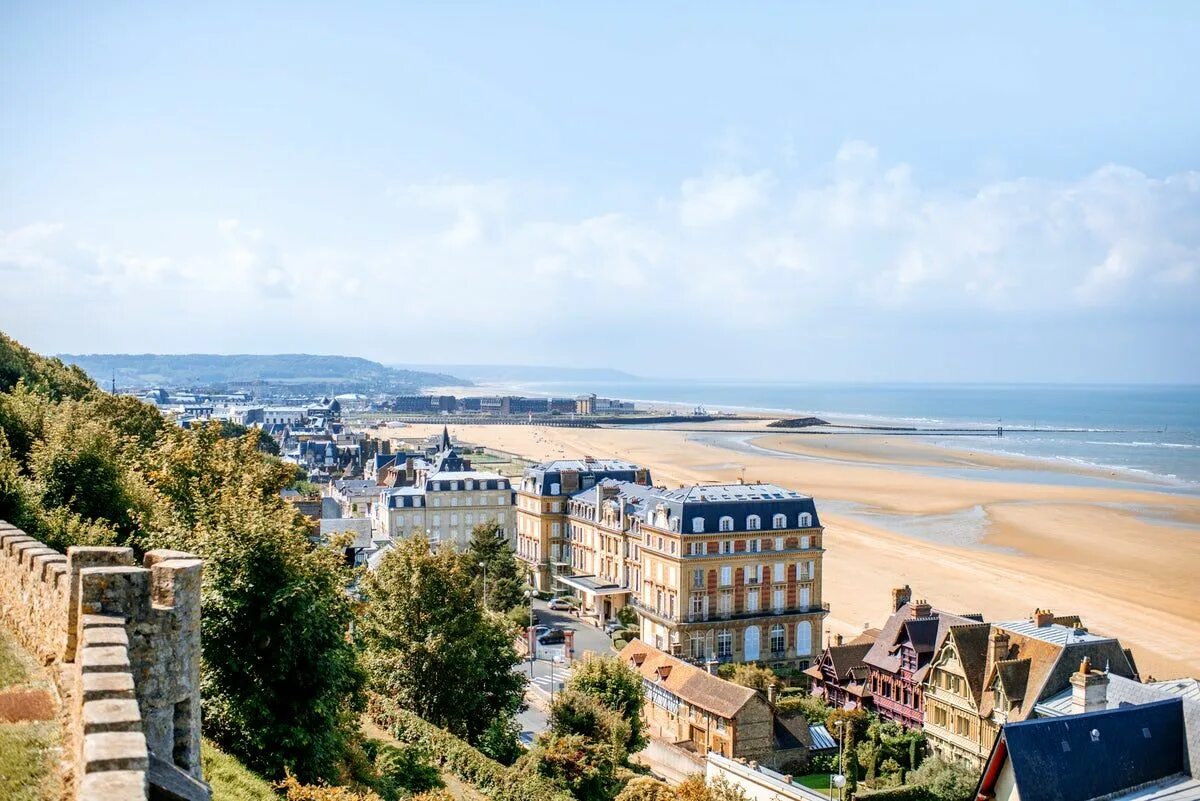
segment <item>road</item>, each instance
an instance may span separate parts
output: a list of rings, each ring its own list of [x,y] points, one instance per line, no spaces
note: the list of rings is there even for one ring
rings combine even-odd
[[[522,740],[528,744],[534,736],[547,728],[547,720],[545,710],[554,694],[561,692],[568,673],[568,666],[564,660],[564,647],[560,646],[538,646],[535,660],[523,662],[515,669],[530,678],[526,695],[528,706],[526,710],[518,714],[517,719],[522,728]],[[550,610],[545,602],[534,599],[533,606],[540,625],[575,630],[575,655],[577,659],[589,652],[603,654],[612,653],[611,639],[604,632],[581,621],[569,613]]]

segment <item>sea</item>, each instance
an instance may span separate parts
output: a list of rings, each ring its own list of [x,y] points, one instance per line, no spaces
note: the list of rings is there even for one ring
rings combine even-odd
[[[867,426],[913,426],[919,428],[976,428],[993,432],[1002,427],[1004,436],[930,436],[927,441],[959,449],[968,443],[971,449],[1077,465],[1155,484],[1169,492],[1200,493],[1200,385],[884,384],[732,382],[631,380],[625,381],[541,382],[520,385],[525,393],[571,396],[587,393],[636,402],[643,405],[668,404],[702,408],[708,411],[767,411],[819,417],[831,423]]]

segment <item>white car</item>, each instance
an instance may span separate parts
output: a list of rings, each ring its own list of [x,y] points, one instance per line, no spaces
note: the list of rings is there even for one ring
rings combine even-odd
[[[557,611],[569,611],[575,609],[575,602],[568,598],[564,597],[559,597],[551,600],[548,604],[549,609]]]

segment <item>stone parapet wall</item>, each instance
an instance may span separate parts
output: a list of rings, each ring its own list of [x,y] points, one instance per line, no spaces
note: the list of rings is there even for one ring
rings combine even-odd
[[[169,785],[175,796],[201,801],[210,795],[201,777],[199,672],[200,654],[200,560],[180,551],[150,550],[138,566],[131,548],[71,547],[65,556],[0,520],[0,616],[27,649],[48,665],[59,665],[60,693],[67,705],[69,747],[74,754],[74,788],[77,801],[143,801],[151,795],[151,786]]]

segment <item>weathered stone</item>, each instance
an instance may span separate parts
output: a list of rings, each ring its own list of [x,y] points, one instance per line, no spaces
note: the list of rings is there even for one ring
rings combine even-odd
[[[145,771],[115,770],[89,774],[84,777],[79,788],[77,801],[132,801],[145,799],[147,795],[147,780]]]
[[[110,672],[130,672],[130,662],[128,650],[122,646],[100,646],[98,647],[87,647],[82,650],[81,668],[83,673]]]
[[[108,732],[141,732],[142,720],[136,700],[128,699],[85,700],[82,713],[85,734]]]
[[[129,642],[128,636],[123,626],[94,626],[83,630],[83,642],[85,647],[115,645],[128,646]]]
[[[94,700],[117,699],[133,699],[135,695],[135,689],[132,675],[127,672],[110,672],[106,673],[84,673],[81,677],[82,695],[85,702]]]
[[[149,754],[144,734],[140,732],[109,732],[84,735],[83,744],[84,774],[105,771],[147,771]]]

